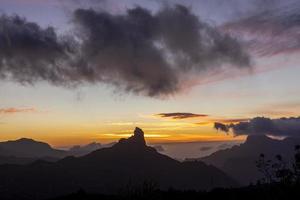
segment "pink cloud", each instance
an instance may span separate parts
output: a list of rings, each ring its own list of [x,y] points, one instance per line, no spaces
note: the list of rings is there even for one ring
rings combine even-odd
[[[35,113],[38,111],[34,108],[18,108],[11,107],[7,108],[1,108],[0,110],[0,114],[9,114],[24,113]]]

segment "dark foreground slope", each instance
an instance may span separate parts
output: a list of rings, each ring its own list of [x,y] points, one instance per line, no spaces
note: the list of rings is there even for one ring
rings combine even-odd
[[[214,167],[206,165],[202,162],[179,162],[159,153],[153,148],[146,146],[143,131],[137,128],[133,136],[127,139],[122,139],[112,147],[100,149],[82,157],[77,158],[73,157],[68,157],[54,163],[42,161],[36,162],[30,165],[23,166],[17,165],[4,165],[0,166],[0,199],[6,199],[10,198],[19,199],[29,199],[36,198],[41,199],[74,192],[81,188],[88,192],[98,193],[113,194],[130,185],[139,185],[146,182],[150,182],[156,185],[161,189],[173,188],[180,189],[186,189],[205,190],[217,187],[229,187],[236,186],[236,182],[229,178],[226,174]]]
[[[51,200],[171,200],[215,200],[213,199],[220,200],[252,200],[256,199],[275,200],[300,199],[300,185],[287,185],[276,184],[272,185],[262,185],[250,186],[241,188],[227,189],[216,189],[208,192],[194,191],[186,191],[170,190],[166,191],[154,190],[150,190],[148,188],[133,190],[129,193],[120,193],[116,195],[94,194],[89,194],[82,190],[72,194],[62,196]]]

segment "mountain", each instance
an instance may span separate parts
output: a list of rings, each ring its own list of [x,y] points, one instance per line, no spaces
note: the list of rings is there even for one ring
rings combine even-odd
[[[102,148],[102,145],[99,143],[94,142],[83,146],[77,145],[76,145],[69,149],[68,153],[71,155],[78,156],[86,155],[87,154],[98,149]]]
[[[56,161],[64,157],[69,156],[82,156],[92,152],[103,147],[111,147],[114,143],[102,145],[99,143],[94,142],[83,146],[77,145],[74,146],[68,150],[65,151],[52,148],[49,144],[31,139],[25,138],[20,138],[22,139],[0,142],[0,164],[28,164],[40,159],[41,160],[49,161],[51,162]]]
[[[76,191],[81,188],[88,192],[101,193],[115,193],[119,191],[123,188],[133,187],[146,183],[150,183],[157,184],[160,189],[167,189],[171,187],[177,189],[186,189],[208,190],[217,187],[232,187],[238,184],[223,172],[212,166],[207,165],[200,161],[186,162],[180,162],[159,153],[153,148],[146,145],[143,130],[136,128],[133,136],[127,139],[122,139],[110,148],[102,148],[82,157],[67,157],[56,162],[52,162],[39,161],[26,166],[16,165],[4,165],[0,166],[0,190],[0,199],[5,199],[12,195],[17,196],[21,199],[25,197],[34,197],[38,199],[46,198],[69,193]]]
[[[41,142],[26,138],[23,138],[13,141],[0,142],[0,156],[6,157],[33,158],[42,158],[46,157],[61,158],[65,156],[66,152],[61,150],[53,149],[49,144]]]
[[[198,159],[208,164],[211,164],[222,170],[232,177],[239,181],[241,184],[246,185],[250,183],[255,183],[262,176],[259,172],[257,168],[255,163],[258,159],[260,154],[264,154],[267,159],[274,159],[276,155],[280,154],[286,162],[293,161],[294,151],[294,146],[300,144],[300,138],[287,138],[282,140],[272,139],[266,136],[262,135],[250,135],[244,143],[233,147],[232,148],[218,151],[208,156]]]
[[[26,157],[7,156],[0,156],[0,165],[7,164],[15,164],[24,165],[32,163],[38,160],[42,160],[50,162],[54,162],[60,159],[56,157],[44,157],[40,158]]]

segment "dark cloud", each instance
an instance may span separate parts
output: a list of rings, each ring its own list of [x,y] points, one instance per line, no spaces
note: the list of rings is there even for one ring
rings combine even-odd
[[[294,118],[296,117],[286,118],[273,119],[262,117],[256,117],[247,122],[242,122],[235,124],[231,124],[227,125],[218,123],[215,123],[215,128],[223,131],[228,132],[230,128],[231,129],[235,135],[261,135],[284,136],[299,136],[300,132],[300,117]]]
[[[68,53],[71,48],[71,42],[65,38],[59,38],[52,27],[43,29],[35,23],[29,22],[18,16],[10,16],[2,15],[0,18],[0,78],[7,78],[22,83],[33,83],[40,80],[45,80],[53,84],[61,84],[68,81],[67,80],[64,75],[65,74],[63,64],[68,57]]]
[[[65,86],[74,86],[87,83],[91,84],[104,83],[112,85],[120,91],[154,97],[168,96],[180,92],[185,82],[189,81],[190,74],[199,75],[208,70],[224,70],[223,65],[229,65],[241,68],[250,66],[249,58],[238,41],[203,22],[185,6],[178,5],[174,6],[166,6],[154,13],[140,7],[129,9],[125,14],[115,15],[102,10],[82,9],[74,10],[73,20],[75,36],[58,36],[52,27],[42,28],[37,25],[17,16],[10,17],[3,15],[0,19],[0,77],[18,82],[32,84],[38,81],[47,81],[54,85]]]
[[[229,127],[227,125],[217,122],[214,123],[214,127],[217,131],[218,130],[228,133],[229,131]]]
[[[246,17],[236,21],[228,23],[222,27],[227,31],[235,37],[238,37],[246,43],[249,49],[256,53],[260,55],[265,56],[275,55],[281,53],[286,53],[300,50],[300,39],[299,41],[300,33],[300,1],[283,1],[285,2],[280,4],[276,1],[263,1],[261,2],[263,10],[258,10],[261,12],[257,12],[257,11]],[[266,6],[272,4],[275,6]]]
[[[155,115],[158,116],[159,116],[163,118],[181,119],[193,118],[200,117],[206,117],[209,115],[203,114],[188,113],[184,113],[179,112],[175,113],[160,113]]]
[[[139,7],[133,9],[129,9],[125,15],[114,15],[104,12],[98,12],[93,10],[79,9],[75,11],[74,18],[74,22],[79,26],[81,37],[86,38],[82,44],[82,58],[87,64],[91,70],[89,79],[94,80],[98,80],[115,85],[123,90],[145,95],[150,96],[159,96],[173,94],[180,90],[181,82],[183,78],[182,74],[185,74],[193,72],[200,73],[207,69],[217,67],[224,63],[228,63],[243,67],[249,65],[249,59],[238,42],[226,35],[220,34],[217,30],[202,22],[187,8],[183,6],[178,5],[173,7],[165,7],[153,15],[149,10]]]

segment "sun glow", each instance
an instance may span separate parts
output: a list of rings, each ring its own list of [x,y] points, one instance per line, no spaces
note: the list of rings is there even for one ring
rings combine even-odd
[[[103,134],[101,135],[106,136],[110,138],[127,138],[133,135],[131,134]],[[170,135],[162,134],[145,134],[145,136],[144,134],[145,138],[163,138],[170,137]]]

